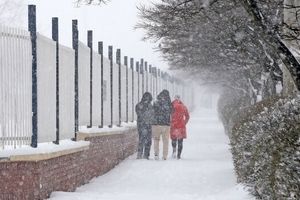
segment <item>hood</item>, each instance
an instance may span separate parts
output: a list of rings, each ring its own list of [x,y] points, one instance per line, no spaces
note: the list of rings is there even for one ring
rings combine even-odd
[[[152,96],[149,92],[145,92],[143,95],[142,100],[141,98],[141,102],[146,102],[150,103],[152,100]]]
[[[182,101],[178,100],[180,99],[176,99],[171,103],[174,104],[183,104]]]
[[[162,93],[161,91],[157,97],[158,100],[166,100],[171,102],[170,95],[169,96],[169,91],[167,90],[163,90]]]

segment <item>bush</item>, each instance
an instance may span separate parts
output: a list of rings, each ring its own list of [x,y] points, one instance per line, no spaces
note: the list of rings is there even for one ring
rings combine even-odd
[[[231,132],[236,120],[239,118],[239,111],[244,107],[245,107],[244,103],[247,102],[248,97],[240,96],[240,94],[236,93],[232,93],[228,92],[223,93],[220,98],[218,104],[218,109],[219,117],[221,120],[224,126],[225,131],[227,135],[231,135]]]
[[[238,114],[232,118],[234,122],[230,136],[230,140],[232,148],[233,159],[238,181],[246,184],[252,188],[252,192],[258,197],[262,199],[276,199],[293,200],[300,199],[300,141],[299,137],[300,133],[300,96],[281,99],[277,97],[259,103],[254,106],[240,110]]]

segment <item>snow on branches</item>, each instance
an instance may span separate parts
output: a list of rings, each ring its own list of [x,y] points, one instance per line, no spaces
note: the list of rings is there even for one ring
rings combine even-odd
[[[136,28],[141,28],[146,30],[146,34],[145,39],[153,40],[158,43],[158,48],[169,62],[173,69],[181,69],[188,72],[197,79],[201,79],[208,82],[213,82],[220,81],[222,87],[231,85],[231,88],[236,88],[240,90],[252,91],[253,85],[257,86],[256,91],[261,91],[266,87],[261,79],[265,74],[270,74],[274,84],[272,87],[282,80],[282,73],[279,67],[281,63],[285,64],[290,72],[298,88],[300,88],[300,82],[297,75],[300,70],[300,65],[288,48],[282,41],[281,35],[281,31],[283,24],[283,0],[266,0],[262,1],[250,0],[237,1],[233,0],[163,0],[152,4],[152,6],[139,6],[141,19]]]
[[[75,0],[75,3],[78,5],[83,5],[81,4],[86,5],[90,5],[92,4],[99,5],[108,3],[110,0]]]
[[[261,199],[287,199],[294,200],[299,199],[300,190],[299,186],[300,178],[299,168],[300,156],[300,96],[295,96],[282,99],[274,98],[260,103],[253,107],[244,109],[239,112],[239,119],[235,121],[235,124],[230,135],[232,151],[236,173],[239,181],[251,187],[254,194]]]

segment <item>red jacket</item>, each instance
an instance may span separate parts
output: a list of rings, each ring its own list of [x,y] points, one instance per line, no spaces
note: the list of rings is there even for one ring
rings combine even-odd
[[[185,105],[179,100],[175,100],[172,102],[172,106],[171,125],[171,132],[170,130],[171,139],[181,139],[186,138],[186,125],[189,120],[189,114],[187,109]]]

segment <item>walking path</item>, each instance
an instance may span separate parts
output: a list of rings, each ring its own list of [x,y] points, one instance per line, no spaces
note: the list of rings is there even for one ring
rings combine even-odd
[[[136,155],[133,155],[107,174],[92,180],[90,183],[79,188],[74,192],[70,193],[64,192],[54,192],[51,196],[50,200],[141,200],[139,199],[148,200],[254,200],[242,186],[236,184],[231,155],[229,150],[228,139],[224,132],[222,125],[218,120],[215,112],[204,110],[199,110],[196,112],[192,113],[188,128],[188,137],[184,142],[183,154],[181,160],[172,159],[155,161],[153,158],[153,149],[151,152],[151,160],[136,160]]]

